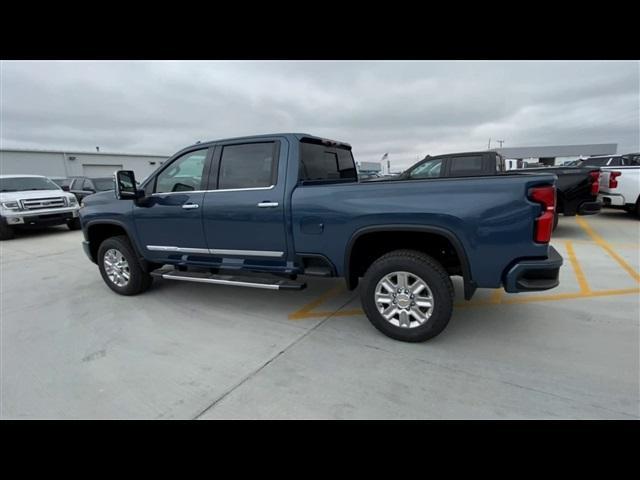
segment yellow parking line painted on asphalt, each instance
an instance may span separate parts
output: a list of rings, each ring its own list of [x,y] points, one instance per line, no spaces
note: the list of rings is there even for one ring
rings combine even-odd
[[[551,295],[539,295],[511,298],[506,300],[501,303],[506,304],[514,304],[536,302],[563,300],[567,299],[586,298],[609,296],[632,294],[633,293],[640,293],[640,288],[632,288],[628,289],[619,289],[596,291],[591,291],[587,293],[578,292],[574,293],[566,293]]]
[[[608,242],[608,244],[614,247],[619,248],[633,249],[637,250],[640,249],[640,244],[631,242]],[[578,244],[592,244],[597,243],[592,240],[588,240],[572,239],[571,242]],[[562,239],[557,239],[560,240]]]
[[[602,237],[596,233],[585,219],[580,216],[576,216],[576,221],[581,228],[600,246],[626,271],[640,284],[640,274],[636,271],[621,257],[613,249]]]
[[[504,293],[504,290],[501,288],[497,289],[495,289],[492,293],[490,297],[489,302],[493,304],[500,304]]]
[[[625,289],[596,291],[591,291],[587,293],[579,292],[550,295],[538,295],[518,297],[506,297],[499,303],[503,305],[542,302],[584,298],[602,297],[640,293],[640,288]],[[295,316],[290,315],[288,319],[297,320],[311,318],[316,318],[332,316],[337,317],[365,315],[361,308],[336,311],[309,311],[301,313],[297,311]],[[474,302],[455,303],[455,308],[464,308],[484,306],[495,306],[499,304],[491,301],[478,301]]]
[[[572,241],[568,240],[565,243],[565,245],[570,262],[572,266],[579,285],[581,293],[588,293],[591,291],[584,274],[575,254]]]
[[[344,285],[340,285],[330,289],[316,299],[308,303],[298,310],[290,314],[287,318],[294,320],[294,319],[315,317],[320,315],[310,314],[310,311],[326,301],[342,292],[344,289]]]

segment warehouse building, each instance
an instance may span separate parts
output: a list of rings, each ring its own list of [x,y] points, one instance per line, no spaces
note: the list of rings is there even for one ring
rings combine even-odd
[[[90,152],[69,151],[11,149],[0,149],[0,174],[29,174],[42,175],[54,178],[64,178],[76,176],[102,177],[111,175],[118,169],[134,170],[137,179],[142,180],[162,164],[169,156],[137,154]]]
[[[505,159],[522,160],[528,163],[539,163],[552,166],[557,165],[561,165],[565,162],[593,156],[617,154],[617,144],[612,143],[610,144],[563,145],[557,146],[543,146],[521,147],[493,149],[502,155]]]

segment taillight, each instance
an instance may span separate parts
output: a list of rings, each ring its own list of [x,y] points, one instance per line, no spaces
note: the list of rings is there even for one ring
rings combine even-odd
[[[599,179],[600,173],[601,172],[598,171],[594,172],[590,172],[591,182],[592,180],[591,187],[591,194],[592,196],[596,196],[598,194],[599,190]]]
[[[541,215],[535,220],[534,237],[534,241],[541,243],[549,243],[553,227],[556,199],[556,186],[548,185],[546,186],[534,187],[529,190],[529,198],[534,202],[541,204],[543,210]]]
[[[618,186],[617,177],[621,176],[621,172],[617,171],[612,171],[610,172],[609,181],[609,187],[610,189],[617,188]]]

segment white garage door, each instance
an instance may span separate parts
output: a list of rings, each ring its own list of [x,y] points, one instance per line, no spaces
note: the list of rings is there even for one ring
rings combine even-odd
[[[83,175],[89,177],[109,177],[113,175],[116,170],[124,169],[122,165],[115,165],[93,164],[83,164]]]

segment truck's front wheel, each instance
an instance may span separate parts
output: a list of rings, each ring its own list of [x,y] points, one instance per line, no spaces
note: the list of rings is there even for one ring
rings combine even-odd
[[[143,271],[136,255],[127,237],[122,235],[108,238],[101,243],[98,250],[98,263],[101,275],[107,286],[117,293],[124,295],[133,295],[144,292],[151,286],[153,280],[151,276]]]
[[[364,311],[371,322],[376,328],[391,338],[409,342],[421,342],[436,336],[443,331],[450,319],[452,313],[454,292],[450,278],[440,263],[431,257],[418,251],[408,250],[397,250],[383,255],[370,266],[365,275],[361,287],[361,300]]]

